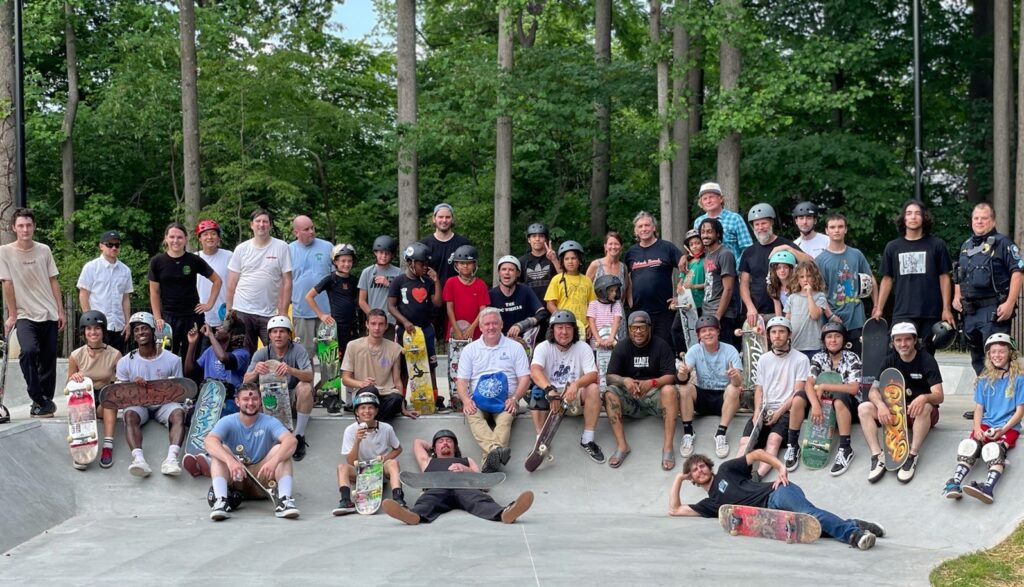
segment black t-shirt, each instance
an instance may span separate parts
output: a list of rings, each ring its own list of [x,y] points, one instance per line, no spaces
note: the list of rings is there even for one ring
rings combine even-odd
[[[389,298],[393,297],[397,299],[396,305],[399,312],[417,327],[424,328],[430,324],[434,305],[431,298],[434,292],[435,284],[429,277],[413,279],[404,273],[392,281],[388,293]]]
[[[775,239],[767,245],[762,245],[756,241],[744,251],[740,261],[739,269],[740,273],[745,272],[749,274],[749,288],[751,298],[758,312],[764,314],[771,314],[775,313],[773,301],[767,291],[768,280],[770,267],[769,258],[772,250],[781,245],[787,245],[796,250],[800,249],[793,241],[777,235]]]
[[[674,375],[676,371],[674,354],[670,346],[658,336],[652,336],[649,343],[642,348],[635,346],[628,336],[615,345],[608,366],[607,373],[640,380],[654,379],[667,374]]]
[[[890,350],[883,361],[882,370],[889,368],[896,368],[904,375],[907,399],[908,403],[918,396],[931,393],[930,388],[934,385],[942,383],[942,379],[939,367],[935,359],[924,350],[918,349],[913,360],[908,363],[903,361],[897,352]]]
[[[446,284],[449,278],[458,274],[454,266],[453,256],[456,249],[464,245],[472,244],[470,240],[466,237],[458,234],[453,234],[452,238],[445,242],[441,242],[432,235],[425,238],[420,241],[430,249],[431,259],[429,265],[437,272],[440,284]]]
[[[881,270],[882,275],[893,279],[893,323],[906,319],[923,318],[937,319],[941,317],[942,309],[942,299],[939,284],[940,275],[951,272],[952,263],[946,245],[942,240],[932,236],[926,236],[917,240],[908,240],[904,237],[892,240],[887,244],[882,257]]]
[[[529,252],[518,259],[522,268],[519,281],[529,287],[533,292],[538,300],[543,300],[545,293],[550,282],[557,273],[556,269],[553,263],[548,259],[546,255],[536,256]]]
[[[499,285],[489,290],[490,306],[498,309],[503,321],[502,333],[506,333],[515,323],[535,315],[542,306],[531,288],[523,286],[517,286],[511,296],[504,296]]]
[[[358,306],[358,278],[351,274],[344,276],[332,273],[321,280],[314,288],[317,293],[327,292],[330,305],[330,314],[337,324],[340,332],[352,332],[356,322],[356,313]]]
[[[195,306],[200,303],[196,286],[196,276],[200,275],[209,278],[214,272],[207,262],[197,255],[187,251],[180,257],[174,258],[165,253],[158,254],[151,259],[149,267],[148,280],[158,283],[160,288],[161,311],[168,314],[179,315],[195,314]]]
[[[689,506],[703,517],[710,518],[716,518],[721,505],[745,505],[757,507],[767,507],[769,497],[774,492],[771,482],[754,482],[751,478],[751,467],[747,464],[745,456],[726,461],[720,465],[718,470],[715,474],[708,492],[708,497],[695,504]]]
[[[674,296],[672,280],[682,254],[680,250],[671,242],[660,238],[647,248],[636,243],[629,248],[623,259],[629,272],[633,302],[633,310],[642,310],[651,313],[662,313],[668,311],[668,300]]]

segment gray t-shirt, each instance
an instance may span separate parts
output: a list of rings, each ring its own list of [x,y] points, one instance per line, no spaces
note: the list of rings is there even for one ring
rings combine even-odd
[[[308,354],[303,346],[292,342],[282,357],[270,356],[270,346],[265,346],[257,350],[253,356],[248,368],[246,372],[253,372],[258,363],[270,360],[278,360],[286,364],[291,368],[303,370],[311,370],[311,362]],[[293,376],[289,376],[288,386],[290,390],[298,384],[298,379]]]
[[[713,353],[706,350],[703,343],[692,346],[686,353],[685,362],[690,369],[696,368],[697,384],[701,389],[720,391],[724,390],[729,382],[726,372],[730,367],[742,370],[742,362],[738,351],[728,343],[720,343],[718,351]]]
[[[375,308],[383,310],[387,315],[388,323],[392,325],[397,324],[395,319],[387,310],[387,300],[389,288],[392,281],[402,273],[398,267],[389,264],[382,270],[376,263],[365,268],[360,275],[357,287],[367,292],[367,303],[371,309]]]
[[[703,303],[703,309],[704,315],[713,316],[718,310],[723,292],[722,275],[731,275],[734,279],[734,289],[739,286],[736,280],[737,270],[735,258],[732,252],[726,246],[721,246],[716,251],[706,253],[705,264],[705,295]],[[735,317],[735,310],[729,300],[726,300],[727,309],[722,317],[730,318]]]
[[[790,294],[786,300],[782,311],[789,315],[793,328],[791,343],[793,349],[801,351],[817,350],[821,348],[821,327],[824,323],[824,309],[828,307],[828,302],[823,292],[813,292],[812,297],[815,305],[822,309],[822,317],[817,320],[810,319],[808,299],[803,293]]]

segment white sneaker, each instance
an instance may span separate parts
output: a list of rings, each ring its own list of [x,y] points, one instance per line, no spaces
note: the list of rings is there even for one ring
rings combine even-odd
[[[729,443],[725,434],[714,436],[716,446],[715,453],[718,458],[726,458],[730,451]]]
[[[152,470],[148,464],[144,459],[136,459],[130,464],[129,468],[130,474],[140,477],[148,477],[152,472]]]
[[[161,473],[165,475],[174,476],[179,476],[182,470],[176,458],[174,457],[169,457],[161,464]]]
[[[680,447],[680,453],[682,457],[686,458],[692,455],[694,451],[694,435],[690,434],[684,434],[682,440]]]

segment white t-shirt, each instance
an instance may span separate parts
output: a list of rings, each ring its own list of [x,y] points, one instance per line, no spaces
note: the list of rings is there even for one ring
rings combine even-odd
[[[558,346],[545,340],[535,347],[532,363],[541,367],[552,385],[558,388],[563,388],[587,373],[597,372],[596,363],[592,349],[582,341],[578,341],[567,350],[563,352]]]
[[[245,241],[236,248],[228,264],[228,270],[239,274],[233,300],[233,309],[249,314],[267,317],[273,317],[277,311],[277,299],[286,273],[291,273],[292,269],[290,250],[286,242],[272,237],[267,246],[258,249],[253,239]]]
[[[806,355],[796,350],[790,350],[785,356],[779,357],[774,352],[768,351],[763,354],[758,362],[758,369],[755,383],[763,388],[762,403],[770,409],[774,410],[780,407],[795,391],[795,387],[798,382],[803,385],[809,374],[809,360]]]
[[[794,239],[794,243],[798,245],[801,250],[815,259],[822,251],[826,249],[829,243],[829,238],[824,234],[820,233],[816,233],[815,237],[805,241],[802,236]]]
[[[358,460],[367,461],[383,456],[392,450],[398,448],[400,444],[392,426],[384,422],[378,422],[378,428],[376,432],[370,431],[361,442],[359,447]],[[348,426],[344,431],[341,453],[344,457],[350,454],[355,444],[359,423],[357,422]]]
[[[222,279],[222,285],[215,303],[212,309],[205,313],[205,323],[213,327],[219,326],[223,321],[220,317],[219,310],[226,301],[228,269],[229,262],[232,257],[232,251],[225,249],[219,249],[214,255],[208,255],[200,249],[196,254],[210,265],[213,270]],[[200,303],[204,303],[208,300],[212,287],[212,281],[201,275],[197,275],[196,285]]]
[[[504,373],[509,385],[508,393],[513,393],[516,389],[518,377],[529,375],[529,360],[522,345],[502,335],[497,345],[490,347],[485,344],[482,338],[474,341],[466,346],[460,355],[457,378],[470,380],[469,390],[471,394],[480,378],[493,373]]]
[[[170,351],[157,347],[159,352],[156,357],[149,359],[143,358],[137,350],[129,353],[121,358],[118,362],[116,368],[115,380],[119,382],[131,382],[140,377],[147,381],[183,377],[182,364],[181,359]]]
[[[123,295],[133,293],[133,283],[131,271],[124,263],[119,260],[111,263],[101,256],[86,263],[82,269],[76,287],[88,291],[90,309],[102,312],[107,317],[107,330],[117,332],[124,329],[126,317],[123,311]]]

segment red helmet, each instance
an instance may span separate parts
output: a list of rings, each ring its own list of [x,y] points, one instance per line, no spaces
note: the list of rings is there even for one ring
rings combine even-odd
[[[222,233],[221,229],[219,225],[216,221],[210,219],[206,219],[201,221],[197,224],[195,229],[195,233],[197,237],[207,230],[216,230],[220,236]]]

